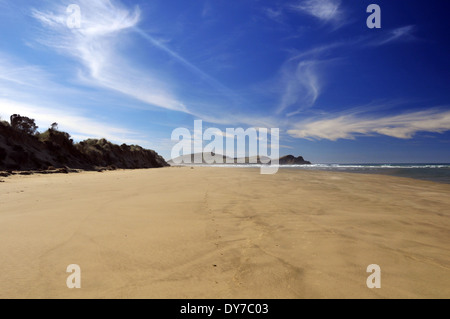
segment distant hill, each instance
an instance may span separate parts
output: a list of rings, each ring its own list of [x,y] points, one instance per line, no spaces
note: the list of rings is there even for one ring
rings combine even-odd
[[[50,129],[43,133],[35,133],[31,134],[29,130],[24,130],[23,126],[12,127],[8,122],[2,121],[0,125],[0,170],[43,170],[65,168],[91,170],[98,170],[103,168],[112,169],[124,169],[151,168],[169,166],[165,160],[154,151],[145,149],[139,146],[123,144],[119,146],[111,143],[104,139],[91,139],[75,144],[68,134],[54,129]]]
[[[176,166],[175,162],[182,163],[178,165],[195,165],[198,163],[194,163],[194,155],[202,156],[202,163],[199,165],[207,165],[205,158],[215,156],[221,159],[223,164],[232,164],[243,163],[248,164],[255,163],[255,159],[257,164],[261,164],[263,159],[265,163],[270,159],[267,157],[259,157],[231,158],[224,155],[211,153],[198,153],[192,154],[184,155],[168,161],[168,164],[172,166]],[[288,155],[280,158],[278,163],[281,165],[307,165],[312,163],[304,160],[302,156],[296,157],[292,155]],[[228,159],[230,163],[227,163],[227,159]],[[189,159],[191,164],[188,163]]]
[[[174,163],[182,163],[181,165],[183,165],[183,163],[189,163],[195,164],[194,161],[196,156],[202,156],[202,164],[206,164],[208,163],[204,160],[209,156],[217,156],[217,157],[222,159],[223,163],[226,163],[228,157],[227,157],[223,155],[212,153],[198,153],[194,154],[191,154],[180,156],[174,159],[169,160],[168,163],[170,166],[178,165]]]

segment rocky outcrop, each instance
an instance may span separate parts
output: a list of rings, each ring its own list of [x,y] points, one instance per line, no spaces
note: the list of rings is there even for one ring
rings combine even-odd
[[[123,144],[119,146],[102,139],[98,140],[92,139],[75,144],[70,138],[69,134],[55,130],[48,130],[41,134],[31,135],[12,127],[6,122],[0,122],[0,170],[7,171],[47,170],[49,171],[68,172],[72,169],[94,170],[109,169],[130,169],[163,167],[168,165],[164,159],[154,151],[145,149],[139,146]]]
[[[282,165],[310,165],[311,163],[311,162],[304,160],[305,159],[301,156],[295,157],[292,155],[286,155],[288,156],[284,156],[279,159],[279,164]]]

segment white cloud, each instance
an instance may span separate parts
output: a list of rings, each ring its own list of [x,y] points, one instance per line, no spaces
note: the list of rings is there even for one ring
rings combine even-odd
[[[74,57],[88,69],[88,77],[84,79],[93,84],[119,92],[155,106],[176,111],[188,112],[186,106],[174,96],[167,84],[158,79],[157,75],[153,74],[150,70],[144,71],[133,65],[127,56],[119,55],[120,35],[128,31],[133,31],[140,19],[140,11],[137,7],[132,11],[120,6],[117,2],[106,0],[93,1],[82,0],[78,1],[81,10],[82,23],[80,29],[69,29],[66,24],[67,15],[65,11],[66,7],[61,5],[55,6],[49,11],[32,10],[32,16],[41,22],[48,32],[45,37],[38,39],[43,43],[58,50],[64,54]]]
[[[61,129],[69,131],[73,137],[79,140],[95,137],[99,138],[104,137],[114,142],[138,144],[147,147],[156,147],[147,141],[135,137],[135,132],[121,129],[120,134],[115,130],[111,130],[99,121],[93,123],[93,120],[82,114],[83,108],[78,105],[76,101],[84,101],[85,92],[72,88],[65,87],[53,79],[52,75],[40,67],[28,64],[23,61],[0,53],[0,97],[1,101],[0,112],[4,119],[8,119],[11,114],[17,113],[34,118],[39,121],[39,126],[44,129],[57,120]],[[206,122],[224,125],[235,126],[241,124],[248,126],[277,127],[277,123],[271,116],[263,117],[229,112],[227,107],[220,105],[208,105],[200,107],[205,111],[194,111],[190,114],[197,118],[202,119]],[[138,82],[137,74],[130,74],[121,81],[128,86]],[[101,101],[105,102],[105,97],[100,91],[99,95],[89,95],[90,99],[96,99],[101,95]],[[135,94],[146,94],[145,90],[141,91],[136,90]],[[96,84],[94,80],[89,78],[85,80]],[[104,77],[105,84],[108,79]],[[158,150],[162,148],[157,144]],[[161,97],[155,95],[155,99]],[[88,112],[96,110],[88,110],[84,109]]]
[[[311,60],[307,60],[305,61],[290,61],[283,66],[280,73],[281,74],[280,83],[282,88],[281,93],[280,102],[275,113],[279,114],[292,106],[295,106],[297,110],[304,109],[313,106],[320,93],[320,81],[317,69],[317,61]]]
[[[305,13],[310,15],[322,21],[327,22],[338,24],[342,23],[344,15],[340,7],[341,3],[340,0],[305,0],[291,6],[291,8],[297,11]]]
[[[390,30],[388,33],[384,38],[380,39],[377,40],[371,43],[372,46],[379,46],[387,44],[398,41],[411,41],[416,40],[416,38],[413,34],[413,33],[416,29],[417,28],[413,25],[409,25]]]
[[[314,119],[305,121],[295,124],[293,129],[287,131],[292,137],[308,139],[315,139],[319,140],[324,139],[335,141],[339,139],[353,139],[360,135],[373,135],[378,134],[403,139],[409,139],[419,132],[424,132],[441,133],[450,130],[450,111],[446,110],[430,109],[432,110],[421,111],[382,117],[372,117],[359,114],[339,115],[322,119]]]

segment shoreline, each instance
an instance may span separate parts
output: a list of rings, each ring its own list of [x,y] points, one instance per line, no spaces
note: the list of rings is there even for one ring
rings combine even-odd
[[[430,178],[407,176],[397,174],[393,174],[387,170],[401,169],[405,170],[409,169],[408,167],[402,168],[379,168],[373,167],[371,170],[355,169],[350,170],[346,169],[325,169],[313,167],[307,164],[295,165],[295,166],[283,164],[279,166],[279,169],[286,170],[290,170],[294,171],[299,170],[338,173],[346,173],[364,175],[393,176],[392,177],[411,179],[417,181],[423,181],[449,185],[450,184],[450,180],[440,180],[436,178]],[[67,167],[58,168],[43,170],[13,170],[1,171],[0,169],[0,182],[5,182],[1,178],[7,178],[13,176],[47,175],[56,174],[66,174],[92,172],[96,172],[101,173],[113,171],[127,171],[157,169],[157,168],[139,168],[127,169],[107,167],[99,167],[95,169],[88,170],[84,169],[74,169]],[[238,169],[259,169],[261,164],[221,164],[217,165],[197,164],[189,164],[183,165],[172,165],[165,167],[158,167],[160,168],[215,168]],[[359,166],[370,165],[387,165],[385,164],[337,164],[340,165],[355,165]],[[440,165],[448,166],[449,164],[444,164],[440,163],[432,165]],[[412,164],[398,164],[401,165],[414,165]],[[425,165],[430,165],[432,164],[422,164]]]
[[[280,165],[279,168],[281,170],[290,170],[295,171],[299,170],[308,171],[327,172],[336,173],[346,173],[355,174],[370,175],[389,176],[401,178],[406,178],[411,179],[417,181],[423,181],[432,182],[440,184],[450,184],[450,176],[444,180],[440,180],[436,178],[427,178],[421,177],[407,176],[396,174],[392,174],[388,170],[395,170],[392,168],[373,168],[373,170],[362,170],[355,169],[351,170],[345,169],[325,169],[314,167],[304,164],[306,165],[298,165],[294,167],[291,165]],[[259,169],[261,166],[250,166],[253,165],[261,165],[259,164],[240,164],[243,166],[237,166],[233,167],[232,165],[237,165],[235,164],[229,164],[209,165],[203,164],[189,164],[185,165],[173,165],[170,167],[183,167],[188,168],[190,167],[207,168],[248,169]],[[356,164],[354,165],[362,166],[367,164]],[[406,170],[410,168],[400,168],[400,170]],[[448,166],[449,164],[435,164],[438,165],[443,165]],[[245,165],[249,165],[249,167],[245,167]],[[341,165],[348,165],[346,164],[338,164]],[[386,169],[386,172],[381,171]],[[318,164],[312,164],[313,166]],[[372,165],[371,163],[366,165]]]
[[[280,170],[276,175],[260,175],[258,169],[250,168],[219,170],[212,168],[169,167],[160,169],[108,171],[102,174],[95,172],[31,176],[12,176],[0,186],[0,253],[5,257],[0,263],[0,298],[190,298],[441,298],[450,298],[450,240],[448,233],[450,226],[450,185],[390,176],[366,174],[343,174],[335,172]],[[68,264],[80,264],[82,275],[82,288],[70,290],[66,286]],[[381,289],[366,288],[367,265],[379,264],[382,272]]]

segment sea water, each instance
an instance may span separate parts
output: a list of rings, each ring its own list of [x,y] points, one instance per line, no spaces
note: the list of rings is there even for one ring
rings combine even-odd
[[[321,170],[328,171],[348,172],[355,173],[379,174],[403,177],[432,181],[443,183],[450,183],[450,164],[446,163],[438,164],[432,164],[428,163],[420,164],[390,164],[387,163],[383,164],[323,164],[301,165],[284,165],[279,167],[286,169]]]
[[[279,165],[280,169],[311,170],[330,171],[356,173],[375,174],[379,174],[403,177],[437,182],[450,184],[450,163],[432,164],[428,163],[420,164],[395,164],[385,163],[383,164],[322,164],[300,165]],[[235,167],[250,168],[248,167],[260,168],[261,164],[214,164],[213,167]],[[212,165],[201,164],[196,166],[210,166]]]

